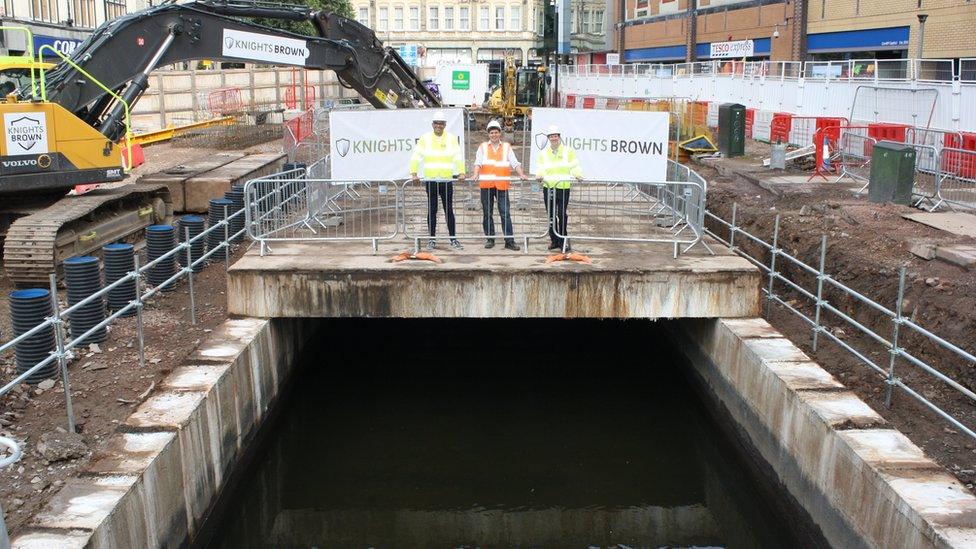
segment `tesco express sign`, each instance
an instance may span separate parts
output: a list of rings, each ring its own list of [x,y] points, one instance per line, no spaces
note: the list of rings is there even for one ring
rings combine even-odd
[[[750,57],[754,55],[754,40],[744,40],[742,41],[718,42],[710,44],[710,58],[735,58]]]

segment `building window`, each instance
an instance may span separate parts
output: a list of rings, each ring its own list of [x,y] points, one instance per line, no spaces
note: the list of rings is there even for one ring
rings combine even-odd
[[[105,0],[105,8],[106,20],[109,21],[126,15],[127,11],[127,4],[125,0]],[[94,14],[92,14],[92,18],[94,21]]]
[[[537,8],[535,11],[535,27],[539,36],[544,35],[544,15],[542,10]]]
[[[398,31],[402,31],[404,28],[404,11],[403,7],[394,7],[394,15],[393,30]]]
[[[389,25],[388,16],[389,18],[388,8],[384,7],[380,7],[378,13],[377,31],[385,32],[389,30]]]
[[[409,27],[411,31],[420,31],[419,11],[419,7],[409,7],[410,21],[410,27]]]
[[[32,19],[40,21],[56,22],[59,21],[58,9],[56,0],[32,0]]]
[[[510,16],[509,25],[510,23],[509,30],[512,31],[521,31],[521,6],[509,6],[509,18]]]
[[[74,24],[75,26],[87,28],[95,28],[95,0],[73,0],[72,5]]]
[[[357,11],[357,21],[365,26],[369,26],[369,12],[368,7],[359,7]]]
[[[594,10],[593,30],[594,34],[601,35],[604,33],[604,20],[605,14],[604,10]]]
[[[480,8],[480,15],[479,30],[484,31],[490,30],[490,16],[489,7],[484,6]]]
[[[590,20],[592,15],[592,11],[587,10],[582,12],[581,17],[582,22],[581,26],[583,34],[589,34],[591,26],[590,25]]]
[[[438,7],[429,7],[428,28],[427,30],[431,31],[435,31],[439,30],[439,18],[440,16]]]
[[[505,27],[505,8],[502,6],[497,6],[495,9],[495,30],[502,31]]]
[[[454,7],[450,6],[446,6],[444,9],[444,22],[443,29],[446,31],[453,31],[455,26]]]
[[[460,6],[459,9],[459,24],[458,29],[462,31],[470,31],[470,8],[466,6]]]

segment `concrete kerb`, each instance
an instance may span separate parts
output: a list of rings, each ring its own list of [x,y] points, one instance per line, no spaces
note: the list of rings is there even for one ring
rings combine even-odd
[[[722,319],[680,322],[674,329],[675,336],[686,345],[694,370],[735,421],[739,434],[754,446],[794,499],[807,511],[831,545],[851,547],[962,547],[976,544],[976,498],[898,431],[888,428],[880,416],[761,319]]]
[[[167,547],[184,545],[194,537],[229,474],[276,399],[280,385],[308,336],[308,323],[297,320],[230,319],[216,329],[183,363],[162,381],[154,393],[140,405],[83,473],[68,482],[12,542],[12,547]]]

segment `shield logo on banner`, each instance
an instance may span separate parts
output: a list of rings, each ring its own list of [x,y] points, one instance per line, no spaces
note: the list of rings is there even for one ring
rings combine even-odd
[[[336,141],[336,151],[340,157],[345,157],[348,152],[349,152],[350,142],[348,139],[343,138]]]
[[[548,143],[548,137],[543,133],[539,133],[535,135],[535,144],[539,150],[543,150]]]
[[[225,37],[224,40],[225,51],[232,49],[234,45],[234,38],[232,37]]]

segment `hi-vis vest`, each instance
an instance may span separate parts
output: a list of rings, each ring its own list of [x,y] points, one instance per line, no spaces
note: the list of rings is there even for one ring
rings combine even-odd
[[[539,156],[537,164],[537,175],[543,176],[543,185],[548,188],[569,189],[572,179],[576,177],[582,177],[582,173],[575,150],[561,143],[558,150],[553,152],[552,148],[547,146]]]
[[[479,169],[479,187],[483,189],[495,188],[501,191],[507,191],[510,186],[511,167],[508,158],[511,145],[506,142],[501,142],[497,150],[490,146],[490,142],[485,142],[480,145],[483,162]]]
[[[425,179],[450,179],[456,174],[464,174],[465,168],[461,149],[457,137],[445,131],[439,138],[432,132],[426,133],[419,138],[410,160],[409,173],[416,173]],[[423,169],[422,173],[418,171],[422,163]]]

